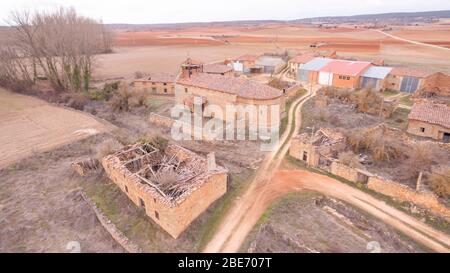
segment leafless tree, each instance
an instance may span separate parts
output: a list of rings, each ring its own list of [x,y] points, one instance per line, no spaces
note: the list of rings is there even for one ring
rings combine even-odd
[[[12,78],[20,78],[30,81],[35,81],[40,72],[45,76],[56,90],[67,91],[79,91],[88,89],[92,74],[96,54],[107,52],[111,51],[112,41],[111,34],[104,25],[94,20],[78,15],[73,8],[61,8],[52,12],[37,12],[33,14],[26,12],[15,12],[11,13],[10,25],[13,30],[11,42],[7,49],[1,51],[6,57],[1,59],[0,67],[8,71]],[[20,69],[20,73],[11,73],[11,71]],[[14,61],[17,68],[10,67]],[[2,60],[9,60],[9,63]]]

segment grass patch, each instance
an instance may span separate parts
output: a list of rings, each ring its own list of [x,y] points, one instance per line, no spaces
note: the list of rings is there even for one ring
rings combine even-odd
[[[393,90],[384,90],[386,91],[382,92],[383,97],[387,98],[390,97],[397,95],[401,92]]]
[[[405,108],[398,107],[389,118],[384,121],[390,126],[395,127],[402,130],[406,129],[408,122],[408,116],[410,112],[410,110]]]
[[[404,106],[412,107],[414,103],[411,98],[411,95],[407,95],[402,97],[401,97],[399,102],[400,102],[401,105],[406,105]]]

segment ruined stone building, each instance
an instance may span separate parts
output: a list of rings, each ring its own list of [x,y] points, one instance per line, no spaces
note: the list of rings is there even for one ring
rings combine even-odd
[[[133,87],[138,90],[143,90],[152,94],[167,95],[174,95],[174,83],[176,78],[176,74],[160,73],[153,73],[143,78],[134,80],[133,83]]]
[[[442,104],[434,103],[426,101],[420,101],[413,106],[411,111],[408,117],[408,127],[407,132],[418,136],[427,137],[446,142],[450,142],[450,107],[446,105]]]
[[[330,159],[337,158],[338,154],[346,148],[346,137],[339,131],[329,128],[321,128],[312,135],[307,133],[301,134],[293,138],[291,144],[289,152],[290,155],[295,158],[306,162],[309,167],[318,167],[321,165],[330,166],[331,163]]]
[[[182,65],[181,72],[176,81],[175,88],[175,97],[178,104],[187,105],[193,112],[193,102],[195,97],[201,97],[202,109],[210,105],[214,105],[220,107],[224,115],[221,119],[227,122],[233,122],[239,119],[243,119],[249,124],[254,124],[258,126],[267,122],[268,127],[278,126],[282,117],[285,113],[285,100],[283,92],[267,85],[254,81],[242,78],[224,76],[219,74],[214,74],[204,73],[202,65],[189,59]],[[255,115],[250,115],[244,111],[238,112],[232,116],[225,115],[227,106],[254,106],[257,111]],[[263,110],[268,110],[266,120],[259,119],[258,113]],[[203,113],[204,117],[211,117],[220,118],[211,114]]]
[[[108,176],[129,198],[135,205],[142,208],[150,218],[173,237],[177,238],[189,225],[215,201],[227,192],[227,170],[215,164],[214,154],[209,155],[207,159],[177,145],[170,145],[163,151],[159,150],[148,144],[138,144],[129,146],[116,153],[103,158],[102,164]]]

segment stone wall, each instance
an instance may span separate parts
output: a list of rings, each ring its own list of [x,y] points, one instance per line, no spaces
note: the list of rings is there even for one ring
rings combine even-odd
[[[171,118],[159,115],[155,113],[150,113],[149,118],[149,120],[150,122],[159,126],[171,128],[175,120],[171,119]]]
[[[450,129],[434,124],[416,120],[410,120],[409,119],[408,124],[407,132],[411,134],[423,137],[429,137],[438,140],[443,140],[444,136],[444,132],[446,133],[450,133]],[[421,131],[421,128],[423,128],[424,132]]]
[[[358,172],[357,170],[340,163],[336,161],[333,161],[331,165],[331,173],[337,176],[339,176],[353,182],[357,182],[358,180]]]
[[[429,210],[450,220],[450,209],[441,203],[439,201],[437,197],[431,192],[418,192],[404,185],[374,176],[369,178],[368,184],[368,188],[380,193],[394,198],[398,200],[403,201],[411,202]]]
[[[103,213],[96,205],[83,191],[80,191],[81,196],[92,209],[94,212],[97,218],[101,224],[117,243],[121,245],[127,252],[132,253],[141,253],[143,252],[140,247],[126,237]]]
[[[432,92],[438,95],[443,96],[450,96],[450,76],[443,73],[437,73],[427,77],[424,81],[423,88],[425,92]]]
[[[211,205],[211,204],[227,192],[227,173],[222,171],[216,172],[210,172],[201,178],[204,182],[200,185],[187,197],[175,204],[165,198],[157,192],[157,190],[150,186],[142,183],[139,179],[126,169],[116,157],[107,157],[102,160],[102,164],[108,176],[130,199],[135,205],[144,209],[147,215],[173,237],[177,238],[189,225],[193,221]]]
[[[139,90],[143,90],[148,93],[151,94],[165,95],[169,95],[173,96],[175,93],[174,83],[172,82],[163,83],[161,82],[154,82],[142,80],[137,80],[133,82],[134,89]]]

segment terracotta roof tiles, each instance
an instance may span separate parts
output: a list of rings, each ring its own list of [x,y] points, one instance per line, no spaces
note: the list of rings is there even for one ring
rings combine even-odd
[[[446,105],[428,102],[422,102],[414,104],[414,105],[408,117],[408,118],[412,120],[416,120],[438,125],[448,128],[450,128],[450,107]]]
[[[258,82],[240,78],[230,77],[215,74],[199,73],[198,74],[194,74],[189,77],[182,77],[178,78],[177,83],[180,84],[202,88],[209,89],[236,95],[243,98],[254,99],[259,99],[263,100],[274,99],[282,96],[282,92],[279,90],[264,84]]]

